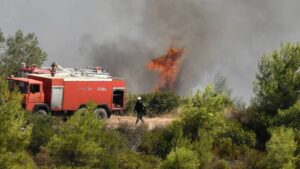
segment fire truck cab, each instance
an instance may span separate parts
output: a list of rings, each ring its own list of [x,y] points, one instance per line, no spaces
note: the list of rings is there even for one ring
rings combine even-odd
[[[9,87],[10,91],[12,91],[17,88],[23,95],[22,107],[27,110],[34,110],[35,106],[40,104],[44,104],[44,97],[43,86],[43,82],[31,79],[21,77],[19,78],[15,77],[17,78],[8,78],[9,83]],[[48,110],[46,109],[45,109],[46,111]]]
[[[98,69],[64,69],[60,67],[55,74],[50,74],[49,71],[38,71],[43,73],[33,73],[37,71],[33,69],[29,72],[25,72],[25,77],[12,77],[8,78],[10,90],[18,89],[24,96],[23,97],[22,105],[25,110],[34,112],[38,114],[52,114],[71,113],[84,107],[90,102],[95,103],[97,107],[94,114],[102,118],[109,118],[113,112],[122,112],[125,108],[125,93],[126,89],[124,80],[120,78],[116,78],[112,77],[106,72],[99,71]]]

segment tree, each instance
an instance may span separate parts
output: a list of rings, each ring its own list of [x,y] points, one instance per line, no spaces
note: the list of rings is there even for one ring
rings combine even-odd
[[[223,76],[219,73],[217,73],[214,78],[214,83],[215,91],[218,93],[224,93],[228,94],[229,97],[231,97],[232,91],[227,85],[227,81],[226,77]]]
[[[198,158],[198,164],[201,168],[205,168],[210,162],[213,158],[212,151],[214,140],[218,140],[217,138],[223,133],[227,130],[226,121],[224,114],[226,107],[231,106],[231,101],[227,93],[219,91],[217,92],[212,85],[208,85],[202,94],[199,90],[194,96],[187,97],[184,100],[181,108],[182,112],[179,122],[173,122],[172,127],[176,126],[174,131],[173,129],[173,136],[171,140],[174,148],[179,147],[185,147],[194,150],[194,152]]]
[[[3,47],[2,46],[5,41],[5,40],[2,30],[0,28],[0,47]],[[0,49],[1,49],[2,48],[0,48]],[[0,52],[1,52],[1,51],[0,50]]]
[[[194,96],[186,98],[183,102],[181,118],[182,125],[183,127],[184,135],[193,140],[197,140],[199,136],[197,131],[201,128],[207,131],[215,136],[219,133],[225,131],[226,127],[224,114],[225,108],[231,104],[231,102],[227,94],[223,93],[217,93],[212,85],[208,85],[203,93],[197,92]]]
[[[273,130],[271,139],[267,142],[267,156],[264,162],[265,164],[265,168],[275,169],[282,168],[292,169],[295,168],[295,161],[294,152],[296,151],[296,147],[295,136],[293,129],[289,128],[282,127],[278,127]]]
[[[192,151],[183,147],[179,148],[175,148],[167,157],[159,166],[160,169],[197,169],[199,165],[199,160],[197,159],[197,155]]]
[[[0,28],[0,58],[2,58],[4,53],[5,48],[4,44],[5,40],[3,33]]]
[[[23,168],[29,168],[34,166],[34,165],[28,154],[25,151],[25,149],[28,145],[30,141],[30,137],[32,129],[32,126],[27,124],[24,111],[22,109],[21,104],[22,100],[22,96],[15,92],[8,92],[8,86],[5,80],[1,78],[0,81],[0,155],[0,168],[17,168],[23,166]]]
[[[256,78],[254,90],[255,96],[253,100],[253,104],[259,112],[264,112],[270,115],[275,115],[278,109],[286,109],[293,105],[297,100],[299,95],[300,85],[300,43],[288,43],[281,46],[281,50],[275,50],[272,54],[264,55],[259,62],[258,67],[258,71],[256,75]]]
[[[103,148],[100,145],[102,144],[103,126],[103,122],[95,117],[92,112],[93,108],[92,105],[86,109],[76,112],[61,128],[58,134],[54,135],[50,140],[47,147],[49,150],[52,158],[57,166],[79,167],[83,167],[92,168],[97,166],[100,162],[101,153],[103,152]]]
[[[284,110],[279,110],[278,117],[276,120],[279,125],[282,125],[296,129],[300,131],[300,103],[296,103],[296,104],[289,108],[290,109]]]
[[[6,47],[4,53],[1,57],[0,62],[0,71],[2,75],[8,75],[13,74],[17,71],[23,61],[25,63],[28,65],[35,64],[40,67],[42,64],[46,59],[47,55],[45,51],[40,47],[37,38],[34,33],[30,33],[26,35],[24,35],[22,31],[18,30],[15,34],[14,36],[10,36],[6,39],[5,43]]]

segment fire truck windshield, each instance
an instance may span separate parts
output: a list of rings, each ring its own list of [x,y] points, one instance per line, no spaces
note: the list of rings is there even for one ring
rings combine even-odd
[[[28,89],[28,85],[27,83],[22,81],[10,80],[9,83],[9,87],[10,91],[16,90],[16,89],[23,94],[27,94]]]

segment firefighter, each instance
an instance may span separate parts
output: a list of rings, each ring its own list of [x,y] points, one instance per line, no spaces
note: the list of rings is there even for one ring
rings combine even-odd
[[[50,69],[51,75],[51,76],[55,76],[56,70],[58,67],[58,66],[54,61],[51,66],[51,71]]]
[[[140,96],[136,98],[138,99],[137,100],[135,105],[134,112],[137,113],[137,117],[136,124],[137,125],[140,119],[144,124],[144,120],[142,118],[146,110],[145,106],[144,105]]]

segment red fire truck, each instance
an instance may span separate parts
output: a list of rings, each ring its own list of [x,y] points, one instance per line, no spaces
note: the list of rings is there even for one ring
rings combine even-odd
[[[36,66],[30,67],[23,66],[19,72],[20,77],[12,77],[8,78],[10,90],[18,88],[21,93],[24,94],[22,105],[25,110],[34,112],[38,114],[52,114],[71,113],[86,106],[90,102],[96,103],[97,107],[94,112],[98,117],[105,118],[109,117],[114,112],[120,112],[124,110],[125,104],[125,83],[123,79],[111,77],[108,73],[97,67],[85,69],[65,69],[57,65],[57,69],[54,74],[51,68],[37,68]]]

